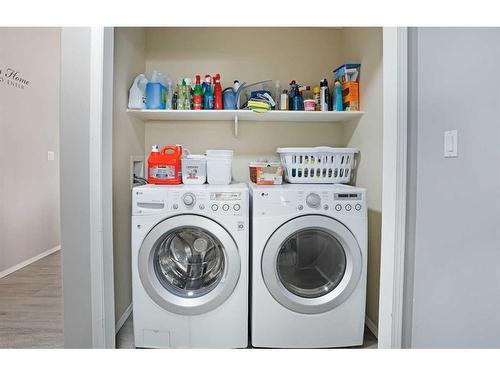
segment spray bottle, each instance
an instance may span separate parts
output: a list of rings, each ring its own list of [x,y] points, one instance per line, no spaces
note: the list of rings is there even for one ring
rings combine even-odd
[[[334,85],[335,89],[334,102],[334,107],[333,107],[335,111],[343,111],[343,104],[342,91],[342,87],[341,83],[337,80]]]
[[[221,76],[220,78],[220,74],[217,73],[214,77],[214,109],[218,110],[222,110],[223,108],[222,87],[220,82]]]
[[[205,77],[205,80],[203,84],[204,86],[204,97],[203,95],[204,103],[203,108],[207,110],[215,109],[214,108],[214,98],[212,89],[211,84],[211,76],[207,74]]]
[[[193,109],[196,110],[202,110],[203,108],[203,91],[200,82],[200,75],[196,75],[196,78],[193,99]]]

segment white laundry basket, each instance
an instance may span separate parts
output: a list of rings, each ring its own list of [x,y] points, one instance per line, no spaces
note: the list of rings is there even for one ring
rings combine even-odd
[[[355,155],[359,150],[352,148],[335,148],[324,146],[320,147],[288,148],[278,148],[277,151],[280,155],[282,164],[285,168],[285,174],[286,180],[290,183],[349,183],[355,164]]]

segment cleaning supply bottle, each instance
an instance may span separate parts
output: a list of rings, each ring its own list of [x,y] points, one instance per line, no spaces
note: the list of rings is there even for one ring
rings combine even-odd
[[[181,162],[183,150],[181,145],[163,147],[160,151],[157,145],[153,145],[148,161],[148,183],[166,185],[179,184],[182,182],[181,169]]]
[[[320,87],[319,86],[315,86],[313,89],[313,98],[315,101],[315,111],[320,111],[321,109],[320,91]]]
[[[188,86],[186,79],[182,79],[180,88],[179,89],[179,99],[181,107],[180,108],[178,104],[178,109],[189,110],[191,109],[191,103],[190,86]]]
[[[182,79],[180,79],[178,83],[178,87],[177,90],[178,94],[177,101],[177,109],[180,110],[185,110],[185,101],[186,103],[185,96],[185,81]]]
[[[178,100],[178,94],[177,90],[173,93],[172,100],[172,109],[175,110],[179,108],[177,108]]]
[[[335,89],[334,100],[333,109],[336,111],[343,111],[343,106],[342,87],[340,81],[336,80],[334,85]]]
[[[203,108],[206,109],[213,109],[213,96],[212,81],[212,77],[208,74],[206,74],[204,80],[202,84],[203,94]]]
[[[210,75],[206,75],[205,77],[204,88],[204,98],[203,96],[204,101],[203,108],[207,110],[211,110],[214,109],[214,97],[211,84],[211,79]]]
[[[238,92],[238,91],[240,87],[240,82],[237,80],[236,79],[233,83],[233,89],[235,93]],[[237,100],[236,105],[236,109],[239,109],[240,107],[240,96],[239,94]]]
[[[287,90],[283,90],[281,94],[279,109],[283,111],[285,111],[289,109],[289,105],[288,92]]]
[[[204,95],[208,87],[211,87],[211,76],[208,74],[206,74],[203,83],[201,84]]]
[[[165,108],[165,109],[170,110],[174,109],[173,106],[173,97],[174,93],[173,92],[173,87],[172,82],[169,78],[167,81],[166,95]]]
[[[320,106],[321,111],[328,111],[329,109],[330,98],[327,79],[325,77],[320,83]]]
[[[135,78],[133,83],[129,91],[129,96],[128,109],[145,109],[146,107],[145,100],[146,102],[146,86],[148,81],[144,74],[140,74]]]
[[[196,110],[202,110],[203,108],[203,91],[200,82],[200,75],[196,75],[196,82],[194,90],[193,101],[193,109]]]
[[[184,80],[186,84],[186,109],[193,109],[193,94],[192,79],[190,78],[185,78]]]
[[[165,89],[164,80],[159,72],[155,70],[153,73],[151,81],[146,84],[146,109],[165,109]]]
[[[288,94],[289,100],[289,110],[295,110],[294,107],[294,99],[297,94],[298,96],[298,85],[297,85],[295,80],[292,80],[289,85],[289,90]]]
[[[303,100],[302,91],[298,90],[297,93],[294,98],[293,103],[293,110],[296,111],[303,111],[304,109],[304,104]]]
[[[281,88],[280,81],[276,81],[275,86],[275,91],[274,100],[276,104],[275,105],[275,110],[279,110],[280,108],[281,95],[282,93]]]
[[[220,78],[220,74],[217,73],[214,77],[214,109],[218,110],[222,110],[223,108],[222,87],[220,82],[221,76]]]

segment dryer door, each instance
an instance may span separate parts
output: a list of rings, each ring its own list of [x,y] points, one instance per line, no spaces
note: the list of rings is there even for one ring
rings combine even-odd
[[[331,218],[317,215],[308,215],[293,219],[284,224],[273,233],[266,244],[261,261],[264,281],[269,291],[276,300],[285,307],[296,312],[310,314],[326,312],[341,304],[352,294],[360,278],[363,264],[361,250],[353,234],[341,223]]]
[[[138,255],[138,263],[140,279],[148,295],[160,306],[170,312],[185,315],[192,315],[201,314],[214,309],[223,303],[232,293],[238,281],[240,273],[240,257],[236,243],[226,230],[219,224],[205,217],[194,215],[179,215],[165,220],[156,225],[148,234],[143,242]]]

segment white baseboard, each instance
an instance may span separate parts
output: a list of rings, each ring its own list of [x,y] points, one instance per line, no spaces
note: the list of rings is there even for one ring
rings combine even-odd
[[[368,328],[373,334],[377,339],[378,337],[378,328],[368,316],[365,316],[365,323]]]
[[[32,263],[33,263],[57,251],[61,250],[61,249],[60,245],[59,245],[55,247],[47,250],[29,259],[15,265],[3,271],[0,271],[0,279],[22,268],[27,266]]]
[[[132,312],[132,304],[130,304],[121,316],[116,323],[115,328],[115,334],[117,334],[124,324],[129,317]]]

